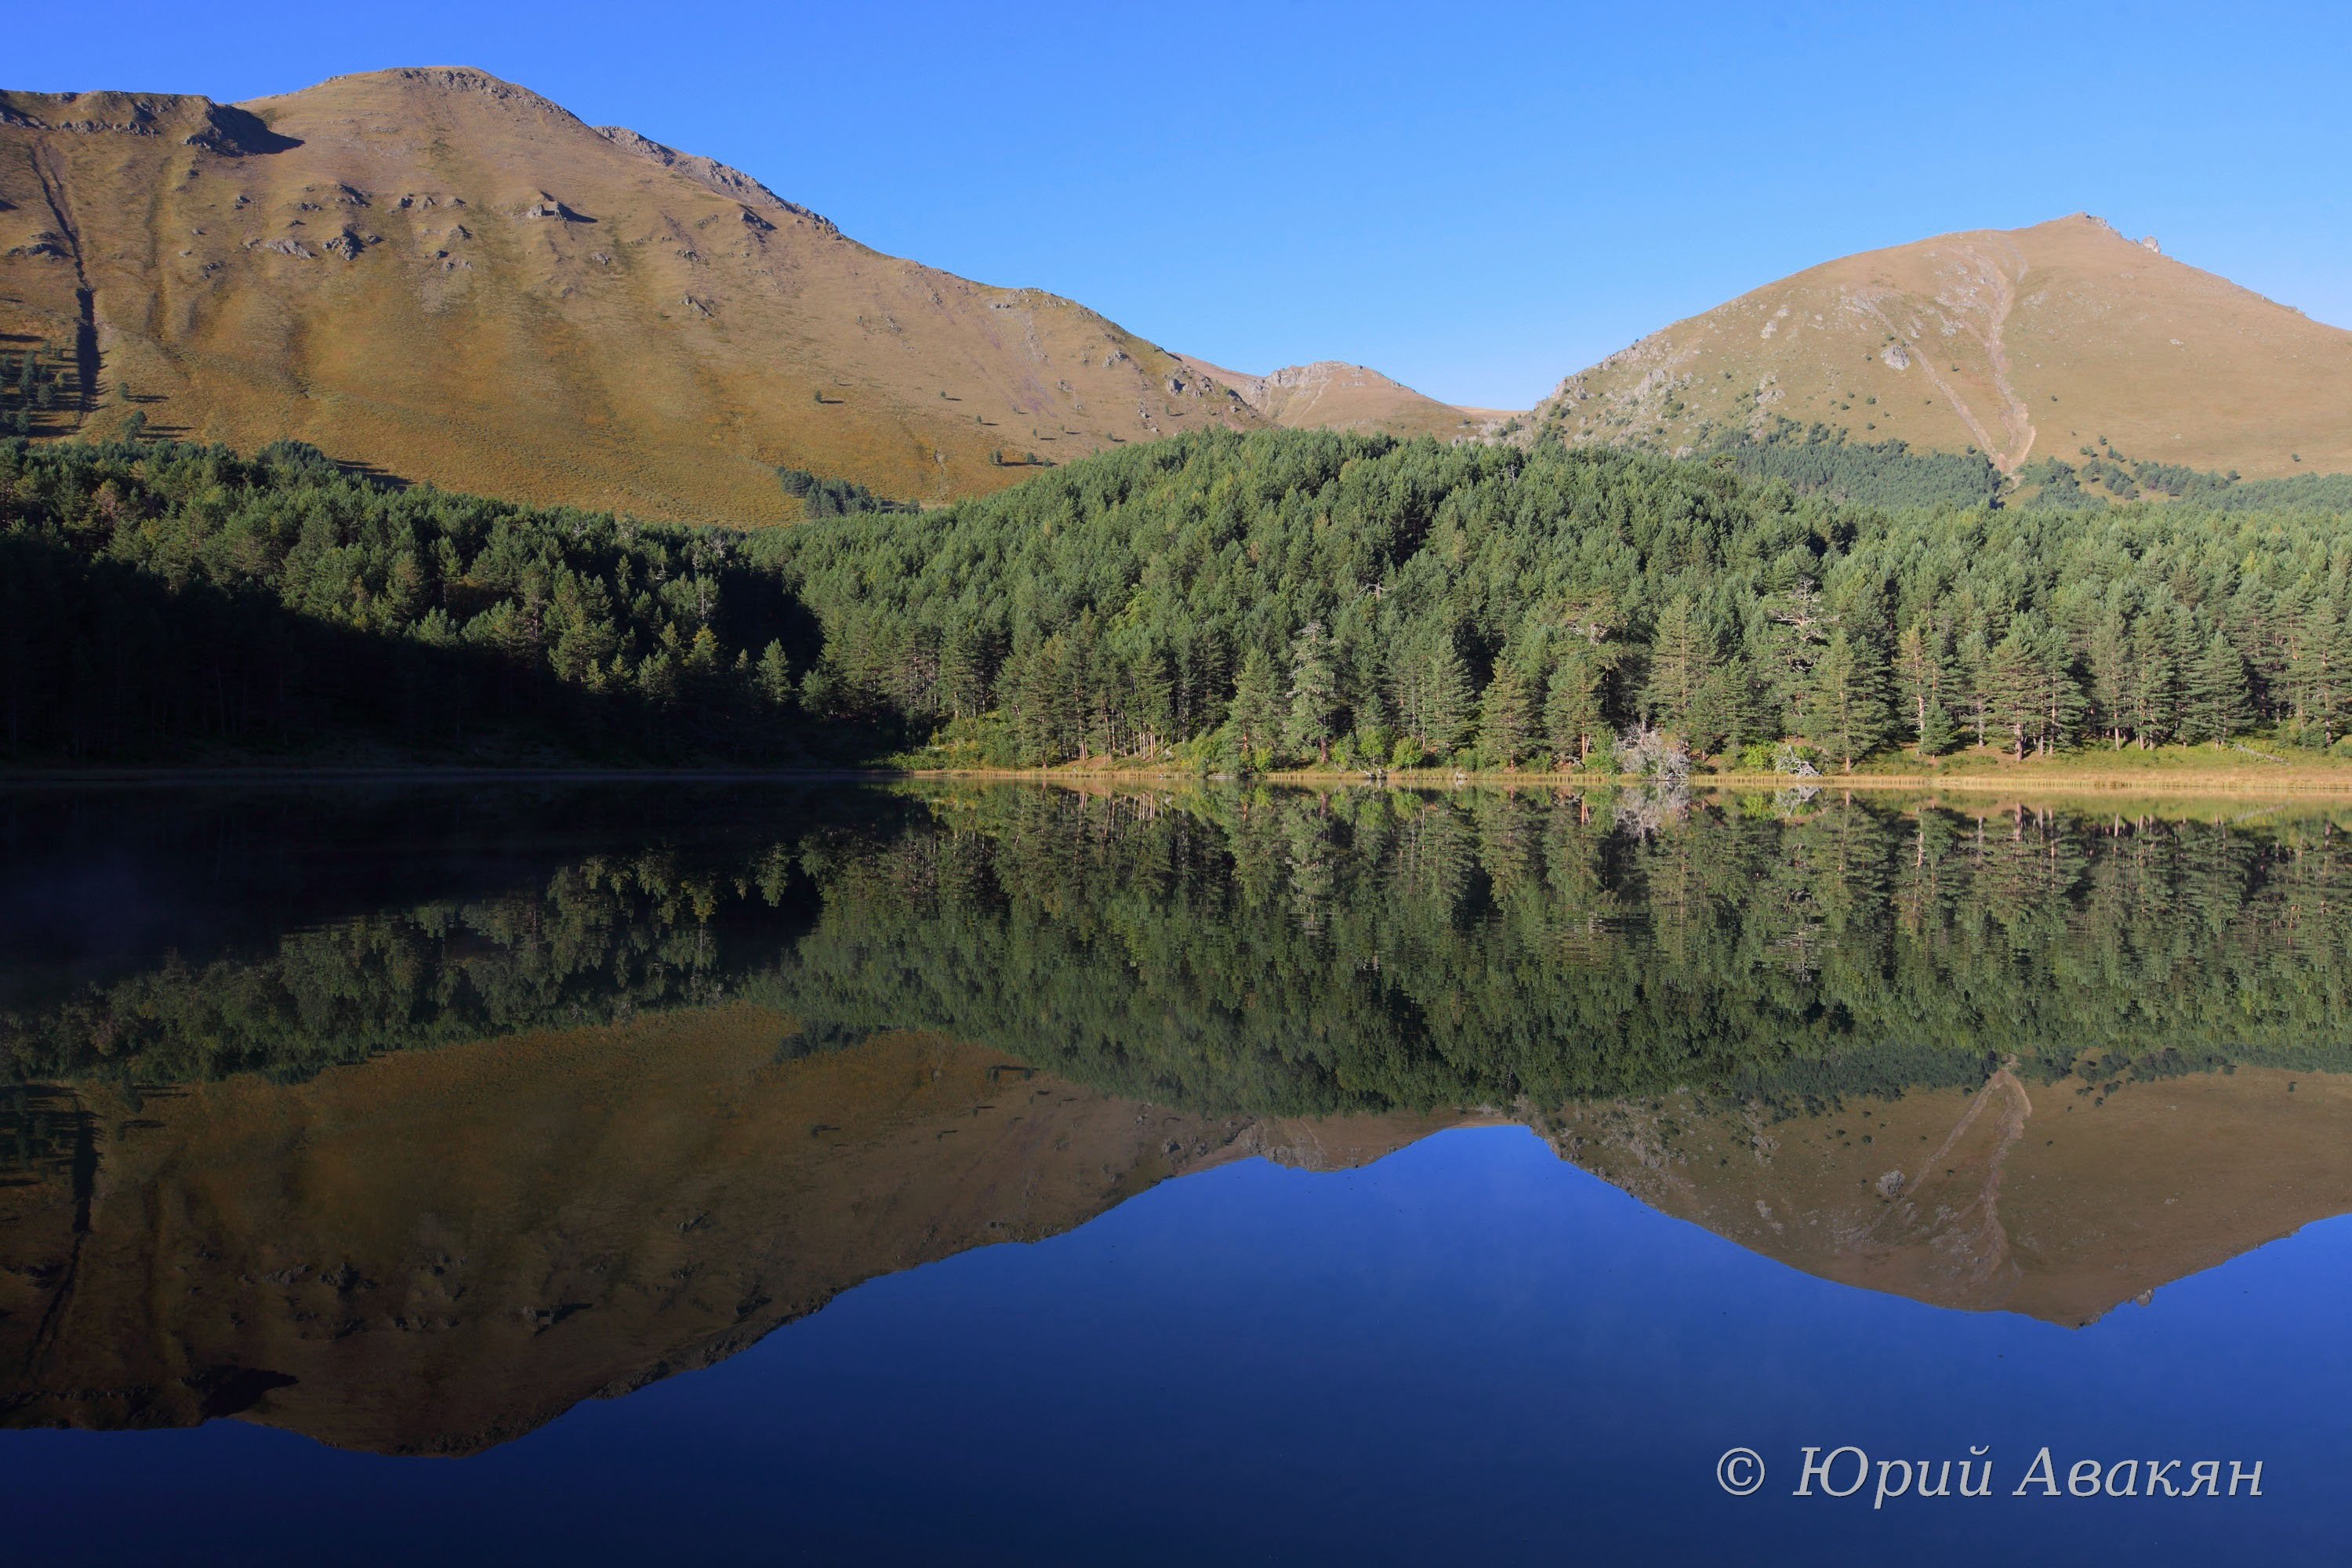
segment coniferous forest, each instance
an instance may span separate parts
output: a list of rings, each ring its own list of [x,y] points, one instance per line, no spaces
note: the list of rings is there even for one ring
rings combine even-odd
[[[2218,742],[2259,729],[2281,743],[2326,749],[2344,738],[2352,650],[2352,539],[2338,510],[2221,512],[2180,500],[2129,507],[1855,506],[1716,465],[1607,451],[1399,443],[1381,437],[1296,433],[1193,437],[1093,458],[995,496],[912,519],[832,521],[754,540],[822,624],[828,702],[966,733],[989,762],[1034,764],[1100,754],[1194,756],[1228,764],[1316,762],[1557,768],[1606,763],[1630,731],[1664,731],[1696,753],[1751,759],[1795,738],[1841,767],[1885,748],[1938,753],[1978,743],[2025,757],[2073,747]]]
[[[310,447],[281,442],[247,460],[223,448],[155,442],[34,444],[0,441],[0,755],[80,762],[350,751],[364,755],[501,759],[550,755],[645,763],[787,756],[797,710],[783,641],[810,638],[773,572],[745,563],[740,536],[723,531],[646,527],[602,514],[527,508],[347,475]]]
[[[1308,792],[1254,787],[1108,796],[1001,784],[902,793],[689,785],[541,799],[219,800],[164,830],[122,797],[17,799],[0,821],[0,875],[46,879],[114,845],[159,927],[69,964],[24,965],[0,1004],[0,1085],[99,1079],[157,1086],[255,1071],[290,1080],[378,1054],[740,1000],[793,1021],[779,1054],[806,1055],[892,1029],[935,1029],[1079,1083],[1212,1112],[1315,1113],[1619,1096],[1690,1083],[1791,1105],[1977,1082],[2004,1059],[2037,1080],[2152,1079],[2249,1062],[2342,1071],[2341,1001],[2352,974],[2352,861],[2326,816],[2245,826],[1895,807],[1822,790],[1702,800],[1655,826],[1634,791]]]
[[[2342,746],[2352,710],[2352,534],[2328,490],[2292,480],[2263,510],[2181,479],[2176,500],[2000,506],[1955,459],[1801,444],[1681,461],[1609,450],[1401,443],[1388,437],[1288,432],[1192,436],[1092,457],[992,496],[929,511],[854,511],[761,532],[637,524],[605,514],[517,506],[344,472],[313,449],[285,442],[251,457],[178,443],[0,443],[0,752],[16,760],[84,762],[320,752],[455,760],[559,757],[629,763],[855,762],[919,754],[1013,767],[1112,756],[1213,771],[1307,764],[1615,770],[1680,753],[1767,768],[1796,749],[1832,771],[1878,753],[1988,747],[2021,758],[2074,749],[2233,741],[2315,752]],[[1868,506],[1853,493],[1946,499]]]

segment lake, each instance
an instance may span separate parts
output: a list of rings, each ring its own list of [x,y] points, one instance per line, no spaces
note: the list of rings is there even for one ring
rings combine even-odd
[[[2327,803],[1934,800],[1807,790],[1771,795],[788,784],[754,780],[22,787],[0,793],[0,1515],[26,1561],[739,1557],[817,1561],[1867,1562],[2333,1560],[2340,1554],[2352,1255],[2352,810]]]

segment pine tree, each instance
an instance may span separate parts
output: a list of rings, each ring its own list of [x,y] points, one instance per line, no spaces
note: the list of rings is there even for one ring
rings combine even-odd
[[[1275,666],[1262,647],[1253,646],[1244,656],[1235,684],[1228,716],[1238,745],[1244,757],[1254,762],[1259,754],[1271,752],[1278,741],[1279,686]]]
[[[2197,724],[2189,711],[2192,688],[2197,678],[2197,669],[2206,651],[2206,641],[2200,617],[2186,605],[2175,600],[2170,604],[2164,628],[2172,676],[2172,710],[2171,731],[2174,738],[2184,743],[2198,743],[2190,735]]]
[[[1992,710],[1993,670],[1990,648],[1984,632],[1973,629],[1959,642],[1956,658],[1963,695],[1965,721],[1973,736],[1973,745],[1986,745],[1989,731],[1993,725]]]
[[[2244,660],[2224,635],[2217,630],[2212,634],[2189,674],[2184,693],[2182,739],[2191,744],[2225,741],[2245,726],[2250,707]]]
[[[2021,624],[2015,624],[1985,658],[1980,685],[1983,721],[1992,729],[2008,731],[2016,760],[2024,760],[2029,737],[2038,730],[2040,707],[2034,675],[2031,632]]]
[[[2306,727],[2319,731],[2323,746],[2330,746],[2344,729],[2347,712],[2347,673],[2352,671],[2352,631],[2331,595],[2316,593],[2305,616],[2290,677],[2297,715]]]
[[[1602,729],[1603,721],[1600,692],[1601,673],[1600,661],[1589,648],[1573,648],[1556,664],[1549,679],[1544,708],[1545,738],[1556,766],[1566,766],[1571,760],[1580,766],[1590,757],[1595,735]]]
[[[1703,752],[1735,751],[1750,740],[1777,738],[1773,723],[1747,658],[1735,654],[1717,662],[1703,682],[1692,711],[1688,739],[1692,746]]]
[[[2122,696],[2124,720],[2137,745],[2144,750],[2161,743],[2177,727],[2177,699],[2175,673],[2169,641],[2154,615],[2144,615],[2131,626]]]
[[[2031,725],[2037,754],[2049,754],[2072,742],[2086,704],[2074,673],[2073,650],[2063,633],[2056,627],[2035,626],[2028,636],[2029,676],[2032,716]]]
[[[1510,665],[1498,665],[1481,699],[1478,726],[1479,748],[1486,761],[1513,770],[1526,758],[1534,735],[1528,684],[1525,677]]]
[[[968,617],[960,615],[952,621],[941,644],[938,679],[938,700],[947,713],[955,718],[973,718],[986,708],[987,694],[985,658],[981,637]]]
[[[1865,754],[1878,743],[1885,732],[1885,705],[1881,688],[1881,666],[1865,645],[1859,645],[1843,629],[1833,633],[1811,668],[1805,713],[1807,740],[1841,758],[1844,771],[1852,772],[1855,758]]]
[[[1000,674],[1000,689],[1007,694],[1015,753],[1025,765],[1041,765],[1061,761],[1069,753],[1066,744],[1070,723],[1062,669],[1063,639],[1058,635],[1009,658]]]
[[[1899,694],[1913,737],[1915,753],[1924,758],[1937,755],[1949,748],[1954,739],[1950,716],[1944,703],[1945,689],[1951,678],[1951,658],[1945,634],[1925,622],[1916,622],[1901,634],[1895,658]]]
[[[1136,731],[1139,749],[1147,756],[1156,754],[1173,721],[1173,679],[1168,658],[1157,647],[1150,647],[1129,660],[1122,711],[1129,727]]]
[[[1446,756],[1461,744],[1474,715],[1474,701],[1467,668],[1455,645],[1450,628],[1439,626],[1431,628],[1402,659],[1397,682],[1397,702],[1401,721],[1411,734],[1419,739],[1424,751]]]
[[[2090,677],[2090,710],[2093,724],[2107,737],[2113,749],[2119,749],[2130,722],[2131,698],[2130,640],[2120,609],[2111,608],[2088,639],[2085,659]]]
[[[1645,711],[1662,727],[1689,738],[1694,713],[1717,659],[1713,637],[1702,623],[1688,595],[1676,596],[1659,616],[1651,641],[1646,679],[1641,699]]]
[[[1923,757],[1936,757],[1950,751],[1960,737],[1948,711],[1940,701],[1930,701],[1918,721],[1916,751]]]
[[[1801,578],[1790,591],[1769,601],[1769,622],[1757,664],[1780,712],[1797,732],[1807,733],[1807,710],[1814,690],[1813,669],[1840,618],[1829,609],[1812,580]]]
[[[1287,710],[1283,732],[1284,744],[1296,754],[1314,747],[1319,763],[1328,763],[1335,713],[1339,706],[1331,642],[1320,622],[1309,620],[1293,638]]]

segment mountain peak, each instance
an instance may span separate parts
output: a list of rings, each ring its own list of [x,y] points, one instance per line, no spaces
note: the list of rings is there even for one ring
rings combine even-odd
[[[2006,472],[2042,456],[2074,457],[2084,447],[2210,470],[2236,469],[2254,477],[2352,468],[2352,335],[2162,254],[2154,237],[2134,240],[2104,218],[2079,212],[2024,228],[1961,231],[1824,262],[1654,333],[1565,380],[1538,411],[1538,428],[1567,440],[1692,450],[1735,431],[1761,435],[1783,420],[1862,443],[1900,439],[1920,448],[1981,451]]]
[[[253,448],[287,437],[394,475],[539,503],[572,503],[685,521],[782,521],[800,512],[777,479],[781,468],[855,482],[889,499],[935,500],[992,489],[1103,447],[1210,426],[1256,428],[1257,414],[1182,374],[1180,361],[1093,311],[1042,291],[993,288],[866,248],[743,172],[617,127],[598,132],[540,94],[469,66],[427,66],[355,73],[238,107],[148,94],[0,95],[0,333],[73,357],[77,392],[39,433],[107,435],[138,411],[151,430]]]
[[[561,106],[536,92],[477,68],[465,66],[423,66],[393,68],[338,75],[299,90],[299,94],[328,94],[378,88],[407,92],[479,96],[499,102],[511,102],[571,119],[577,119]]]

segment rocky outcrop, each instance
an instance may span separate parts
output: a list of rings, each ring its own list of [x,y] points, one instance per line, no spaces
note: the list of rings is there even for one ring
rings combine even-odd
[[[684,174],[714,192],[753,206],[763,207],[803,219],[828,232],[839,232],[829,220],[800,205],[785,200],[761,182],[737,169],[705,156],[682,153],[622,126],[595,127],[597,133],[616,145],[663,168]],[[756,223],[762,221],[746,213],[746,222]]]

